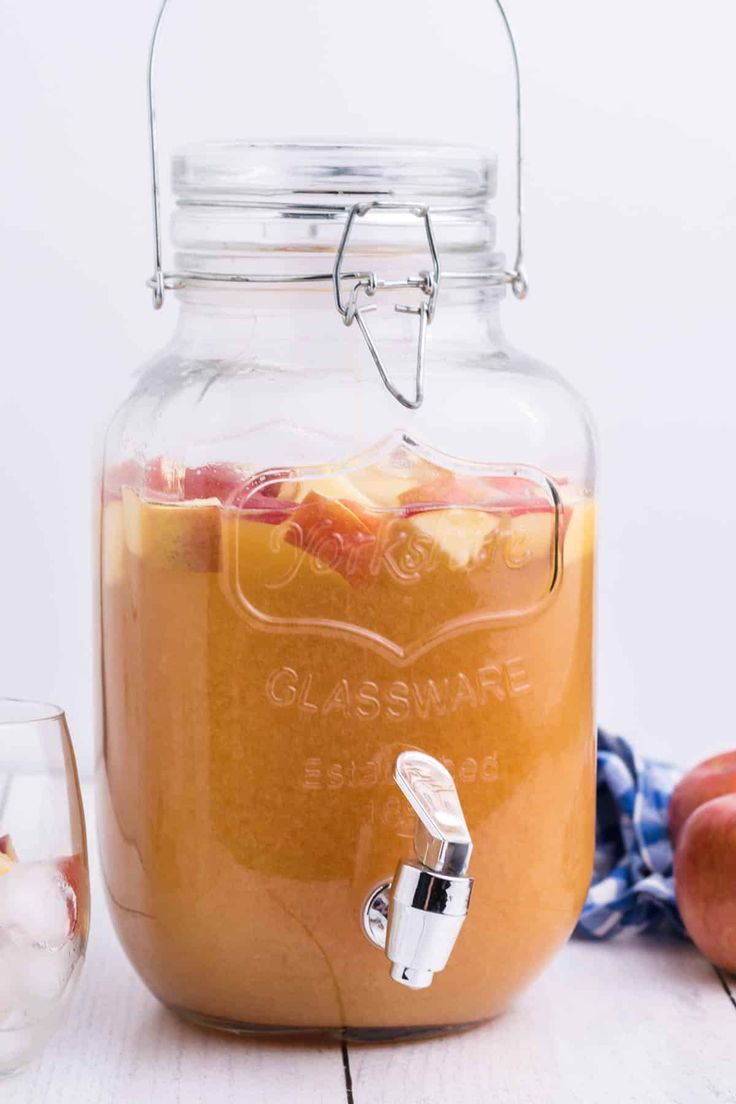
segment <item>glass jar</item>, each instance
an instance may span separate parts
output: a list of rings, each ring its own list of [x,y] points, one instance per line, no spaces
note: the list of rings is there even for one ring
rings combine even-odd
[[[104,726],[100,798],[103,860],[114,923],[134,967],[159,1000],[193,1020],[240,1031],[333,1031],[367,1040],[455,1028],[496,1016],[570,935],[590,882],[594,831],[593,602],[594,536],[594,450],[590,423],[580,400],[558,374],[508,345],[498,319],[505,283],[489,202],[495,191],[495,162],[472,150],[444,147],[305,144],[202,144],[174,157],[177,329],[171,342],[147,367],[108,432],[103,487],[101,570]],[[420,328],[425,328],[423,397],[415,393]],[[339,306],[329,277],[338,258]],[[373,945],[385,938],[391,966]]]

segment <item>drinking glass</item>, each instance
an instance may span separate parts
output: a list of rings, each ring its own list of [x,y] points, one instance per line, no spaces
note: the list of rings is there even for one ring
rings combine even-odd
[[[0,698],[0,1076],[20,1070],[39,1052],[54,1028],[80,970],[87,943],[89,923],[89,884],[85,824],[74,753],[64,713],[54,705]]]

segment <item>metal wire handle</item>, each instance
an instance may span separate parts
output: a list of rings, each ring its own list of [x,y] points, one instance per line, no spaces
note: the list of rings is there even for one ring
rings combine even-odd
[[[148,282],[153,292],[153,304],[156,311],[163,306],[167,286],[177,286],[177,277],[166,277],[162,260],[162,242],[158,135],[156,111],[156,57],[165,16],[172,0],[163,0],[154,27],[149,53],[147,78],[149,143],[151,166],[154,243],[154,274]],[[516,112],[516,251],[513,269],[505,274],[505,280],[509,283],[516,298],[524,300],[528,291],[528,283],[524,268],[523,174],[523,160],[522,89],[519,59],[515,39],[502,0],[493,0],[502,20],[511,51],[514,71]],[[331,279],[330,273],[325,278],[318,274],[300,277],[296,276],[289,278],[289,282],[313,281],[317,279]],[[240,277],[229,275],[229,282],[266,282],[262,277]]]

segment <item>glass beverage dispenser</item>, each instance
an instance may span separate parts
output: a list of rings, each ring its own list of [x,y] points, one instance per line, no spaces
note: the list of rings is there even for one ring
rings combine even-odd
[[[108,432],[103,485],[101,573],[104,715],[100,808],[104,870],[113,920],[132,963],[160,1001],[195,1021],[245,1032],[334,1032],[364,1040],[463,1027],[498,1014],[569,936],[584,899],[591,872],[595,797],[592,644],[595,507],[592,430],[581,402],[559,375],[507,344],[498,316],[507,285],[524,295],[521,250],[511,273],[495,248],[496,161],[470,148],[346,143],[203,143],[173,157],[175,270],[162,269],[153,99],[151,113],[156,214],[155,304],[171,291],[180,306],[176,334],[141,377]]]

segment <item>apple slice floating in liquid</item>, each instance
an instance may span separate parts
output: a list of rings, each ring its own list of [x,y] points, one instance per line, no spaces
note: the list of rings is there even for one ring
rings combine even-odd
[[[332,498],[311,490],[293,512],[285,536],[286,541],[300,548],[311,555],[322,565],[339,573],[354,584],[365,582],[371,575],[371,553],[377,539],[380,519],[364,510],[359,504],[352,501]]]

